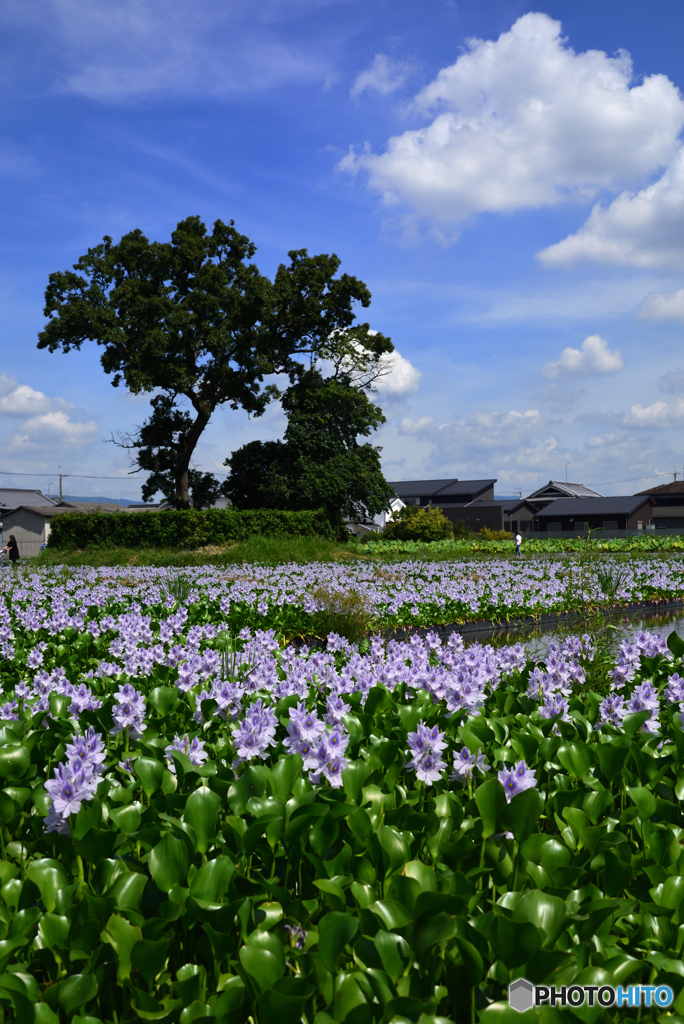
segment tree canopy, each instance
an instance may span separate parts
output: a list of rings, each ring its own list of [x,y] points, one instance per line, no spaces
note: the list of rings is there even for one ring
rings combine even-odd
[[[349,374],[341,373],[327,378],[315,367],[303,373],[285,392],[282,403],[289,420],[283,441],[253,442],[237,450],[225,461],[231,472],[223,490],[238,508],[267,507],[298,510],[323,508],[334,527],[342,528],[345,518],[357,521],[373,516],[387,508],[394,494],[382,475],[378,448],[368,443],[359,444],[358,436],[367,436],[385,420],[382,410],[371,402],[364,389],[353,385]]]
[[[102,347],[101,365],[116,387],[123,383],[134,394],[159,392],[152,401],[152,414],[135,434],[119,437],[119,443],[136,451],[136,471],[151,471],[144,493],[151,497],[154,486],[180,506],[189,506],[191,487],[198,505],[208,499],[218,486],[214,477],[194,470],[191,462],[198,442],[216,408],[225,404],[258,417],[279,389],[266,378],[286,373],[293,382],[305,372],[303,357],[350,361],[367,375],[392,346],[388,338],[370,331],[368,324],[356,324],[355,306],[368,307],[371,295],[364,283],[346,273],[336,277],[341,262],[335,254],[309,256],[306,250],[292,250],[271,281],[251,261],[257,249],[249,239],[218,219],[210,232],[198,216],[180,222],[168,242],[150,242],[139,229],[124,235],[117,244],[108,236],[78,260],[72,270],[50,274],[45,300],[46,328],[40,333],[38,347],[67,353],[90,340]]]

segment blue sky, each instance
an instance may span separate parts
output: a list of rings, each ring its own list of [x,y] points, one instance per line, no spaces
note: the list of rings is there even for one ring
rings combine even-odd
[[[46,476],[0,476],[0,485],[56,486],[57,471],[125,478],[69,481],[69,492],[138,498],[138,481],[128,478],[126,454],[103,441],[114,431],[131,429],[146,417],[148,400],[111,388],[94,345],[66,356],[36,350],[48,273],[66,268],[102,237],[138,228],[161,240],[186,216],[231,220],[258,245],[257,264],[270,275],[292,247],[339,254],[345,270],[365,280],[372,292],[371,325],[392,337],[400,357],[379,395],[388,422],[377,435],[387,478],[496,476],[499,493],[527,492],[553,476],[579,480],[609,494],[629,493],[684,472],[684,108],[681,51],[684,10],[680,0],[577,0],[540,4],[438,0],[193,0],[6,0],[0,11],[0,200],[3,243],[0,253],[0,469]],[[228,410],[217,413],[196,455],[199,467],[219,471],[227,454],[250,439],[281,436],[285,421],[277,405],[258,420]]]

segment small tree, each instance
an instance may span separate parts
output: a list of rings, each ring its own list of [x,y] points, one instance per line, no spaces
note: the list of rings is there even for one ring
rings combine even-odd
[[[444,515],[441,509],[436,507],[427,507],[422,509],[414,506],[406,506],[394,515],[392,522],[387,525],[383,536],[387,539],[428,542],[454,538],[454,530],[451,522]]]
[[[341,372],[331,378],[324,378],[316,368],[306,371],[283,395],[283,407],[289,419],[283,442],[253,442],[236,451],[225,463],[232,470],[223,490],[238,507],[271,507],[297,510],[323,508],[333,526],[341,529],[346,518],[357,522],[387,509],[394,494],[382,475],[378,448],[368,443],[359,444],[358,436],[367,436],[386,420],[380,408],[372,403],[363,389],[352,385],[348,376]]]

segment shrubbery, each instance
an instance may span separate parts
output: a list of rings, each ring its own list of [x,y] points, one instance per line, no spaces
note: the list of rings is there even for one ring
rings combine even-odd
[[[382,539],[397,540],[409,540],[425,542],[430,542],[453,539],[454,535],[453,525],[444,515],[440,508],[427,507],[422,509],[416,507],[406,506],[399,511],[385,529]]]
[[[61,549],[82,548],[93,546],[116,546],[132,548],[166,547],[181,548],[195,548],[211,544],[237,542],[256,536],[287,537],[332,537],[330,525],[324,513],[318,510],[293,512],[267,509],[240,510],[228,509],[122,513],[67,513],[52,519],[49,547]]]

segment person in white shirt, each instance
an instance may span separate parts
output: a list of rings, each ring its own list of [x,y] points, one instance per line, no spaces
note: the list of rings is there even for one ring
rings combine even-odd
[[[520,534],[521,533],[517,533],[515,537],[516,555],[521,556],[521,547],[522,538]]]

